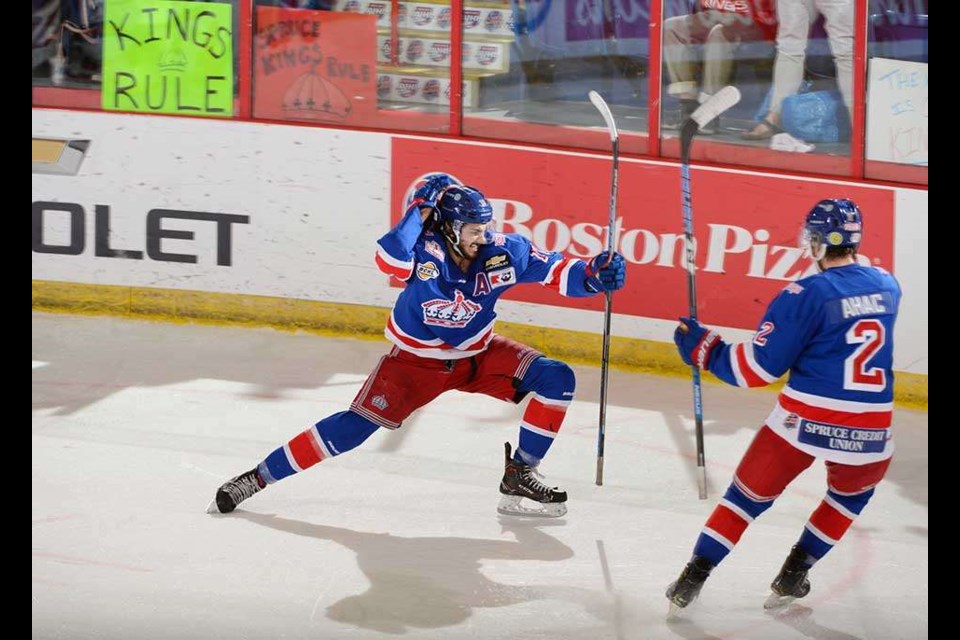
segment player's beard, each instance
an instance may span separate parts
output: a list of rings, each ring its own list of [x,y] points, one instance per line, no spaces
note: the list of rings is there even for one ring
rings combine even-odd
[[[473,259],[477,257],[479,251],[480,245],[479,243],[475,243],[465,244],[462,240],[458,245],[464,257],[469,259]]]

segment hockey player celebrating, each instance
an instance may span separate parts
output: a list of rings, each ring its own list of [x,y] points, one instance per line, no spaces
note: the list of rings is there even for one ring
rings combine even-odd
[[[373,370],[347,410],[328,416],[267,455],[256,467],[221,485],[209,510],[226,514],[268,485],[357,447],[379,428],[398,429],[409,415],[448,390],[482,394],[517,404],[531,396],[520,422],[518,445],[511,455],[511,443],[505,443],[505,468],[500,487],[501,498],[498,511],[505,514],[559,517],[566,513],[567,492],[543,484],[537,470],[559,430],[575,390],[575,376],[570,366],[495,333],[495,304],[502,294],[519,283],[540,283],[566,296],[589,296],[622,288],[625,281],[625,263],[621,254],[603,252],[587,262],[555,252],[541,251],[522,235],[491,232],[493,209],[481,192],[443,173],[432,174],[415,193],[401,221],[378,241],[376,264],[384,272],[406,282],[386,323],[385,335],[394,345]]]
[[[747,388],[771,384],[789,370],[790,376],[775,406],[740,461],[728,490],[703,527],[694,547],[692,558],[666,592],[672,615],[693,602],[711,571],[730,553],[750,523],[771,507],[787,485],[818,458],[826,461],[828,489],[772,583],[765,608],[775,608],[807,595],[811,587],[807,575],[810,568],[836,545],[870,499],[889,466],[894,447],[890,430],[893,405],[893,334],[902,290],[893,276],[882,269],[858,264],[855,256],[862,237],[862,216],[856,204],[846,199],[821,200],[806,216],[802,245],[818,266],[818,273],[787,285],[770,304],[751,342],[727,345],[714,330],[683,316],[673,338],[685,363],[707,369],[726,383]]]

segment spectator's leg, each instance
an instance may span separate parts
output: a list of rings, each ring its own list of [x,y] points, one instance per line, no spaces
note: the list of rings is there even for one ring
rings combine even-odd
[[[812,0],[778,0],[777,7],[779,24],[777,35],[777,52],[773,74],[773,93],[771,101],[771,109],[768,119],[779,126],[781,106],[784,98],[797,92],[803,80],[805,55],[810,28],[816,16]]]
[[[722,24],[717,24],[710,30],[704,46],[704,67],[702,93],[699,100],[704,101],[729,83],[733,69],[733,58],[738,41],[732,29]]]
[[[837,74],[837,83],[845,105],[852,122],[853,95],[852,61],[854,36],[854,3],[849,0],[817,0],[817,8],[824,16],[831,52],[834,58]]]
[[[664,58],[670,82],[667,88],[668,95],[685,100],[696,99],[699,89],[696,79],[696,73],[699,63],[694,54],[694,47],[704,41],[708,32],[708,28],[697,14],[671,17],[664,22]]]

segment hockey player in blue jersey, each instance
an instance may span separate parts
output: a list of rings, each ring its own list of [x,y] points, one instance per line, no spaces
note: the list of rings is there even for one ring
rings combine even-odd
[[[539,249],[522,235],[492,232],[493,209],[482,193],[444,173],[431,174],[415,192],[401,221],[378,241],[376,263],[382,271],[406,283],[386,323],[385,336],[395,345],[379,362],[347,409],[321,420],[268,455],[257,467],[222,484],[208,510],[228,514],[242,501],[275,482],[357,447],[379,428],[398,429],[409,415],[449,389],[482,394],[517,404],[530,396],[520,422],[518,445],[511,454],[511,443],[505,443],[505,469],[500,485],[500,514],[558,517],[566,513],[566,492],[543,484],[537,470],[559,430],[575,390],[574,372],[568,365],[495,333],[495,304],[502,294],[517,284],[538,283],[567,296],[588,296],[619,289],[625,284],[625,263],[621,254],[604,252],[586,261]]]
[[[809,594],[808,570],[836,545],[870,499],[889,466],[894,447],[890,430],[893,407],[893,335],[901,294],[896,278],[882,269],[859,264],[855,258],[862,236],[862,217],[856,204],[846,199],[821,200],[805,217],[802,245],[818,266],[818,273],[787,285],[771,302],[751,342],[727,344],[714,331],[684,316],[673,337],[684,362],[706,369],[732,386],[753,387],[770,384],[789,371],[789,378],[774,407],[741,460],[729,488],[703,527],[694,547],[692,559],[666,591],[672,616],[695,599],[711,572],[735,546],[750,523],[771,507],[786,486],[817,459],[826,461],[827,493],[810,517],[773,583],[765,608],[776,608]]]

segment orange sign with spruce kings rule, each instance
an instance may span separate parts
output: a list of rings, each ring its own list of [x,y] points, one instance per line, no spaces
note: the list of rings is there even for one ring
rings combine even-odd
[[[373,125],[376,113],[376,16],[318,10],[257,7],[254,47],[254,96],[253,113],[255,117],[282,120],[314,121],[334,124]]]

